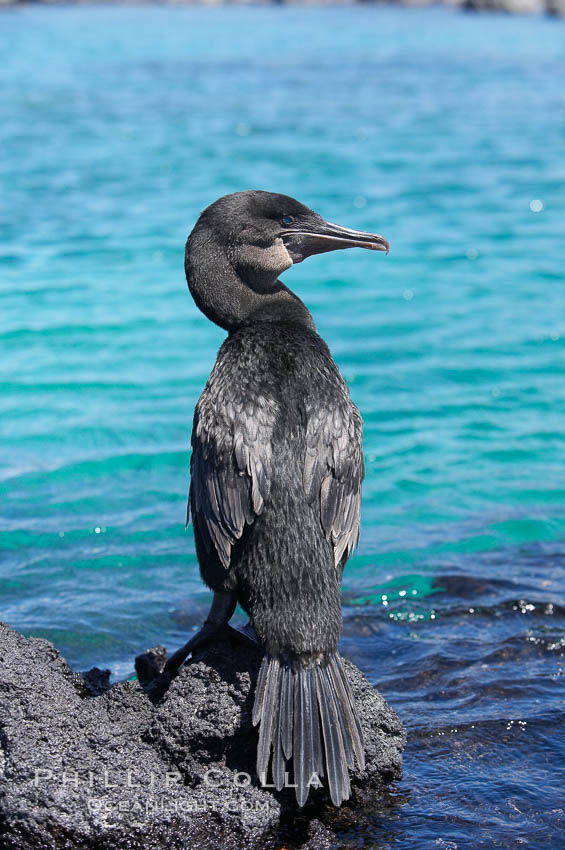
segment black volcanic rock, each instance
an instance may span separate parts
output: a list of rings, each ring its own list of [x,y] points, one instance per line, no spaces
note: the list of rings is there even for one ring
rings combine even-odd
[[[50,848],[91,848],[140,850],[194,848],[264,848],[282,840],[313,849],[331,846],[333,831],[354,819],[361,806],[379,798],[387,783],[401,775],[401,753],[405,738],[399,718],[352,664],[345,664],[358,704],[366,741],[366,772],[352,776],[353,798],[336,811],[322,788],[312,792],[306,808],[297,809],[292,788],[279,792],[260,786],[254,772],[257,734],[250,721],[254,684],[261,658],[259,649],[228,638],[206,647],[171,681],[159,674],[166,656],[160,647],[139,658],[136,666],[143,672],[144,688],[136,681],[121,682],[108,688],[104,671],[90,672],[83,677],[71,670],[49,641],[26,638],[0,623],[0,847],[6,850],[46,850]]]

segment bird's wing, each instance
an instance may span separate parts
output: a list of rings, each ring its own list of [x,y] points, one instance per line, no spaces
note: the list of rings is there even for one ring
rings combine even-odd
[[[364,474],[364,463],[362,449],[362,420],[358,410],[349,398],[346,387],[340,397],[328,392],[324,404],[307,407],[307,443],[303,479],[307,499],[310,504],[319,498],[321,523],[327,538],[333,542],[336,567],[340,563],[345,552],[349,555],[358,542],[359,535],[361,500],[361,487]]]
[[[221,382],[217,381],[208,384],[198,402],[195,412],[192,437],[191,478],[187,524],[191,510],[196,516],[199,531],[207,551],[214,545],[221,562],[226,569],[230,567],[231,548],[242,535],[245,523],[250,524],[260,515],[269,496],[272,456],[271,439],[277,413],[276,403],[261,396],[246,395],[244,386],[238,401],[233,390],[223,395]],[[222,395],[231,399],[226,403],[222,403]]]

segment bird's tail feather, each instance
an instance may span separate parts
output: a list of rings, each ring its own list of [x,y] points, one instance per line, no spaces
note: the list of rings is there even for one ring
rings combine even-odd
[[[332,802],[338,806],[351,795],[348,768],[352,769],[356,761],[359,769],[364,770],[363,736],[354,700],[339,653],[333,653],[322,661],[306,664],[286,662],[267,655],[263,658],[257,681],[252,718],[253,725],[260,724],[257,758],[257,772],[260,779],[266,783],[271,752],[273,782],[278,791],[284,787],[287,763],[292,759],[295,790],[300,807],[306,803],[310,787],[318,784],[325,775]]]

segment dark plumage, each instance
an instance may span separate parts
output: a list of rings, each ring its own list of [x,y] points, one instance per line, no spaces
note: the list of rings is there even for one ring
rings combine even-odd
[[[337,649],[341,628],[340,582],[345,562],[358,540],[363,469],[362,420],[325,342],[319,337],[308,309],[278,278],[284,270],[314,253],[356,246],[388,251],[388,243],[382,237],[337,227],[290,197],[250,190],[221,198],[203,212],[187,242],[185,267],[189,288],[199,308],[228,333],[194,414],[189,505],[202,577],[215,594],[211,612],[200,633],[170,659],[166,669],[175,670],[197,644],[210,638],[231,617],[237,601],[245,609],[265,652],[256,687],[253,722],[260,725],[257,764],[258,777],[266,781],[271,756],[274,785],[281,790],[291,761],[298,804],[305,804],[310,786],[323,776],[336,806],[350,794],[348,767],[363,766],[363,740],[355,705]]]

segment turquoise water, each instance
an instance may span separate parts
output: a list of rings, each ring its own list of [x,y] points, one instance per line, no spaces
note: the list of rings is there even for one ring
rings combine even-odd
[[[343,651],[359,664],[399,711],[410,732],[404,781],[366,821],[336,825],[336,847],[565,847],[562,799],[564,748],[558,732],[564,697],[565,595],[565,154],[565,22],[540,18],[474,17],[438,10],[375,8],[25,8],[0,14],[0,318],[1,617],[23,632],[51,639],[74,667],[109,666],[117,677],[130,674],[134,654],[159,641],[174,649],[201,619],[210,599],[200,584],[191,531],[184,531],[192,411],[224,335],[198,312],[187,293],[183,272],[183,243],[201,208],[225,192],[257,187],[294,195],[334,222],[383,233],[392,244],[389,257],[354,250],[313,258],[285,274],[284,280],[306,301],[346,378],[365,421],[366,476],[360,548],[345,572]]]

